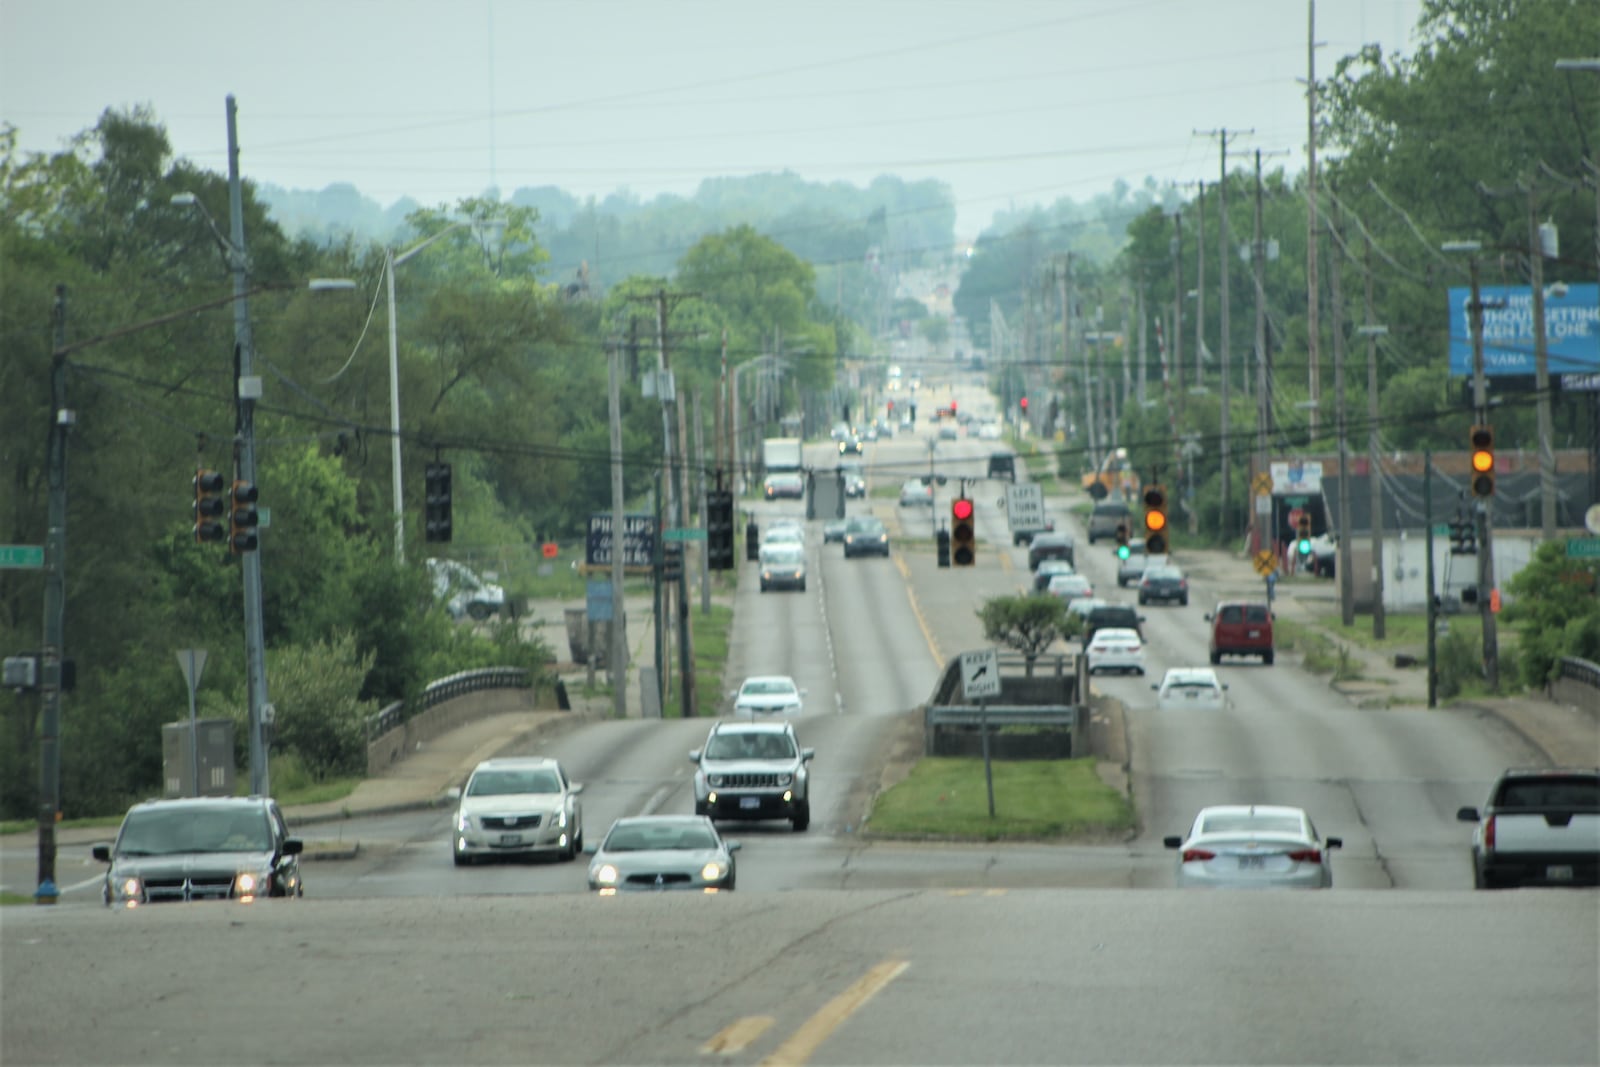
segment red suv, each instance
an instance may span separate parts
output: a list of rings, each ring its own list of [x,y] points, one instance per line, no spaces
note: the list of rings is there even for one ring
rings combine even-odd
[[[1223,655],[1260,656],[1266,666],[1274,662],[1273,629],[1273,616],[1267,603],[1249,601],[1224,601],[1218,603],[1214,611],[1205,616],[1212,626],[1209,645],[1210,661],[1213,665],[1219,664]]]

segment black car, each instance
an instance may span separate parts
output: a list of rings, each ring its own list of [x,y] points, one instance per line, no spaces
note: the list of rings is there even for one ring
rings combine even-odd
[[[1096,632],[1101,629],[1127,629],[1135,631],[1143,641],[1141,623],[1145,620],[1132,605],[1107,604],[1093,609],[1085,618],[1082,634],[1083,647],[1087,648]]]
[[[1043,532],[1035,535],[1030,543],[1028,553],[1028,562],[1030,570],[1037,570],[1041,561],[1052,558],[1059,559],[1075,564],[1075,546],[1071,537],[1065,533]]]
[[[890,544],[887,530],[881,521],[873,517],[858,516],[849,519],[843,537],[844,555],[846,559],[864,555],[880,555],[887,558],[890,554]]]
[[[1169,565],[1153,565],[1146,568],[1139,582],[1138,602],[1142,605],[1154,602],[1174,602],[1186,606],[1188,602],[1188,590],[1187,579],[1178,567]]]
[[[303,893],[299,857],[304,844],[290,835],[278,803],[265,797],[198,797],[155,800],[139,803],[127,811],[114,844],[96,844],[91,851],[95,859],[108,864],[103,893],[105,904],[128,907],[167,902],[206,900],[248,901],[261,897],[301,897]]]

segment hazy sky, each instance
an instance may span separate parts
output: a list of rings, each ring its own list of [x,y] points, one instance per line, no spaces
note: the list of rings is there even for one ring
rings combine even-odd
[[[150,105],[177,153],[205,169],[226,173],[225,96],[238,98],[242,171],[250,179],[304,190],[346,181],[385,206],[406,195],[432,205],[498,188],[554,185],[579,195],[689,193],[706,177],[791,171],[808,180],[865,184],[881,173],[947,182],[957,198],[961,236],[974,236],[998,209],[1105,193],[1117,179],[1216,180],[1218,141],[1194,131],[1240,130],[1238,167],[1255,148],[1274,153],[1265,167],[1304,168],[1309,0],[815,0],[781,3],[746,0],[278,0],[263,4],[202,0],[4,0],[0,5],[0,121],[16,126],[22,150],[55,151],[111,106]],[[1408,53],[1421,0],[1316,0],[1317,77],[1366,41]]]

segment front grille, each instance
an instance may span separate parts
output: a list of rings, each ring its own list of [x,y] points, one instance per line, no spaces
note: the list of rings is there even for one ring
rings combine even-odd
[[[538,828],[541,824],[541,815],[537,814],[530,815],[480,816],[481,824],[485,830],[514,830]]]
[[[778,775],[774,773],[741,773],[739,774],[720,774],[721,785],[717,788],[724,789],[779,788]]]
[[[198,900],[224,900],[230,897],[234,879],[231,875],[199,875],[188,878],[180,877],[144,881],[145,899],[151,903]]]
[[[663,872],[659,873],[641,873],[629,875],[625,883],[631,886],[646,888],[658,887],[665,888],[688,884],[692,879],[691,874],[680,872]]]

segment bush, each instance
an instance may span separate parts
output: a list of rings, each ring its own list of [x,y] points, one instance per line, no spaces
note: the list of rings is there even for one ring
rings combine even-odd
[[[1440,698],[1449,699],[1459,695],[1483,679],[1483,652],[1468,635],[1457,630],[1453,631],[1438,642],[1436,650],[1436,663],[1438,672],[1437,693]]]

